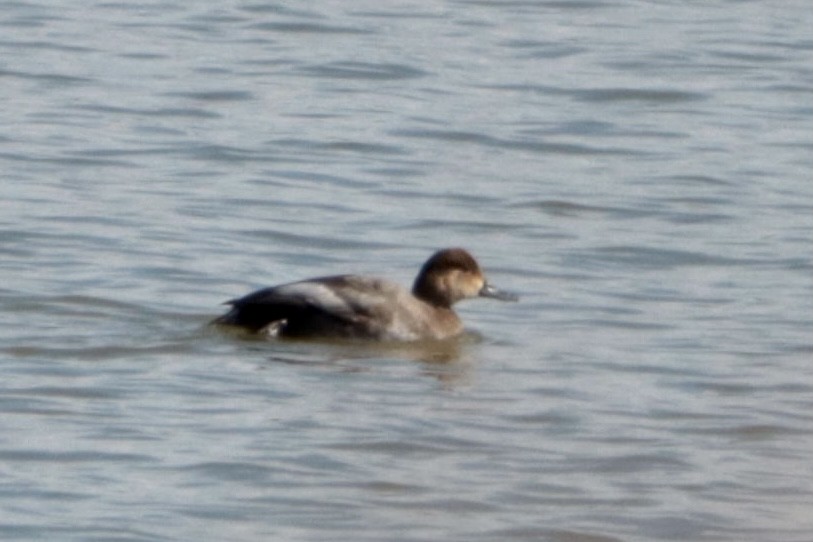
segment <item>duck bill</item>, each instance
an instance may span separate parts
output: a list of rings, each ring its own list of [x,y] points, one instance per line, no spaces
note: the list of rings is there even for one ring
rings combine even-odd
[[[519,297],[515,294],[498,289],[486,282],[479,292],[479,296],[482,297],[496,299],[502,301],[515,302],[519,300]]]

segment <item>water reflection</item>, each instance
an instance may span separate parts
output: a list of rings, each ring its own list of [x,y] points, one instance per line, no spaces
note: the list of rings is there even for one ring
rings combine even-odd
[[[482,337],[473,331],[451,339],[407,342],[372,342],[337,340],[308,341],[272,338],[231,330],[223,332],[255,351],[268,352],[266,359],[271,363],[329,368],[346,372],[391,372],[395,365],[402,367],[404,361],[418,363],[420,374],[432,377],[445,384],[457,385],[471,381],[474,366],[471,347],[482,342]]]

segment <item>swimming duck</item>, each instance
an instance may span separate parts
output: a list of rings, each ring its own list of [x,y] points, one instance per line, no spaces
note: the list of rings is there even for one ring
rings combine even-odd
[[[232,310],[212,322],[219,325],[234,326],[253,332],[288,338],[361,339],[384,341],[410,341],[430,339],[444,339],[462,334],[462,322],[452,308],[453,304],[466,298],[483,297],[516,302],[517,296],[499,290],[487,282],[476,260],[463,248],[449,248],[438,251],[427,260],[415,279],[411,292],[397,284],[384,279],[353,275],[342,275],[322,277],[265,288],[228,302]]]

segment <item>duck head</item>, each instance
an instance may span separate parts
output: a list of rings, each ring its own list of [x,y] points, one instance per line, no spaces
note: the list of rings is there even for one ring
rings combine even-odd
[[[484,297],[496,299],[503,301],[518,301],[518,296],[500,290],[488,283],[477,262],[467,251],[461,248],[447,248],[439,251],[429,258],[420,270],[412,289],[414,296],[434,306],[446,308],[463,299],[478,297]]]

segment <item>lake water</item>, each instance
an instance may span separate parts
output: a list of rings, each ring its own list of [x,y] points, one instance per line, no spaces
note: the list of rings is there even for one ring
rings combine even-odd
[[[196,540],[509,541],[540,540],[553,542],[813,540],[813,12],[808,1],[663,2],[654,0],[378,2],[8,2],[0,15],[0,514],[0,538],[7,540],[180,541]],[[206,328],[224,301],[261,286],[336,272],[365,272],[409,283],[428,254],[443,246],[467,246],[496,284],[523,296],[518,305],[479,301],[460,304],[468,334],[452,344],[376,347],[241,340]]]

